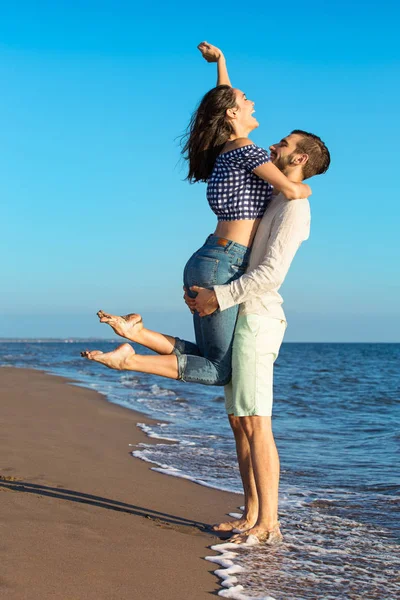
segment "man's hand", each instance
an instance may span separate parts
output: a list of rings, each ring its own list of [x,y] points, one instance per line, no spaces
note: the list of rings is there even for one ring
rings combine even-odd
[[[196,286],[193,286],[189,289],[193,292],[198,293],[194,301],[195,310],[198,312],[200,317],[203,317],[211,314],[215,312],[219,307],[218,301],[214,291],[204,288]]]
[[[187,293],[187,289],[184,287],[183,286],[184,294],[183,298],[191,313],[194,314],[195,310],[196,310],[195,303],[196,298],[191,298]]]
[[[198,45],[198,49],[199,49],[204,59],[209,63],[213,62],[217,62],[223,56],[222,51],[218,48],[204,41]]]

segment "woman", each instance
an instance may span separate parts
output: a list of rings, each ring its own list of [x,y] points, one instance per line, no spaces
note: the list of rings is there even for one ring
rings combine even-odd
[[[183,153],[189,164],[188,179],[192,182],[207,181],[207,199],[218,220],[215,232],[208,237],[204,245],[189,260],[184,269],[184,285],[189,291],[192,286],[209,288],[215,285],[230,283],[244,273],[249,257],[250,247],[259,223],[271,198],[272,186],[283,193],[289,200],[309,196],[312,192],[307,184],[290,182],[285,175],[271,163],[267,152],[253,143],[248,136],[259,125],[254,116],[254,103],[240,90],[231,87],[222,53],[214,47],[202,42],[199,48],[207,62],[218,62],[218,86],[209,91],[202,99],[190,122]],[[136,354],[130,345],[124,344],[112,352],[86,351],[81,355],[118,370],[130,370],[154,374],[190,382],[221,386],[230,382],[232,342],[238,306],[203,317],[193,314],[196,344],[168,336],[161,336],[143,329],[140,316],[115,317],[99,311],[100,321],[109,323],[118,334],[153,348],[163,356],[142,356]]]

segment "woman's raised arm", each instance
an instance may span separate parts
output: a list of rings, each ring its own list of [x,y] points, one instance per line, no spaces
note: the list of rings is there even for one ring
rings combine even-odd
[[[213,62],[217,62],[217,86],[222,85],[227,85],[232,87],[229,76],[224,55],[220,49],[204,41],[198,45],[198,49],[199,49],[204,59],[209,63]]]

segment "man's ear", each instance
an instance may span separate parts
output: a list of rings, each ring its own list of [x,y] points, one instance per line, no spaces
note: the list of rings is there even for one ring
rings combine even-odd
[[[226,110],[226,115],[228,118],[235,119],[237,115],[237,107],[233,107],[235,108],[230,108]]]
[[[293,157],[292,164],[297,165],[302,165],[302,166],[306,164],[309,158],[309,155],[304,153],[305,154],[297,154]]]

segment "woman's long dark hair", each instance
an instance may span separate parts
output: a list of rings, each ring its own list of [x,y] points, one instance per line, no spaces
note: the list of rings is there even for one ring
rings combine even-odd
[[[211,174],[217,156],[234,131],[226,116],[227,109],[236,107],[236,96],[232,87],[225,85],[220,85],[210,90],[203,98],[192,116],[186,133],[183,137],[183,143],[182,154],[189,163],[189,170],[187,178],[190,182],[207,181]]]

